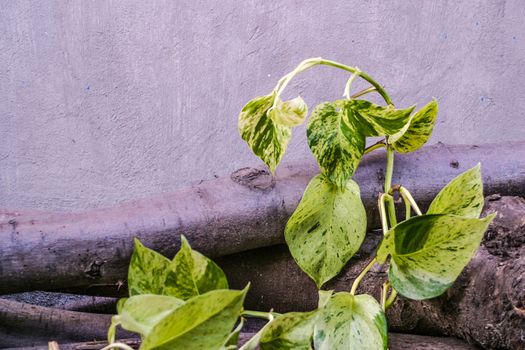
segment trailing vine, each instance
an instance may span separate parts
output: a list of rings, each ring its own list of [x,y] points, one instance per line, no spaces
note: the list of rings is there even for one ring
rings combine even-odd
[[[243,304],[249,285],[244,290],[230,290],[224,272],[212,261],[191,248],[186,239],[181,237],[181,250],[170,260],[145,247],[137,240],[129,268],[128,283],[130,297],[119,301],[118,309],[108,333],[108,340],[115,347],[123,347],[115,342],[116,326],[141,334],[142,340],[141,349],[253,349],[258,346],[262,349],[386,349],[389,342],[385,312],[395,301],[398,295],[415,300],[429,299],[440,295],[450,287],[475,253],[494,214],[480,219],[483,203],[483,189],[479,164],[455,178],[441,190],[425,213],[421,211],[408,189],[401,184],[392,184],[395,154],[415,151],[427,142],[432,132],[438,111],[437,101],[433,100],[416,112],[414,106],[398,110],[382,86],[360,69],[322,58],[312,58],[304,61],[278,81],[276,86],[269,94],[254,98],[245,105],[239,116],[239,133],[254,153],[275,173],[291,138],[293,128],[305,122],[308,114],[307,105],[301,97],[283,101],[281,95],[292,79],[301,73],[318,65],[330,66],[351,74],[344,88],[344,99],[322,103],[313,109],[307,124],[307,142],[321,169],[320,174],[311,179],[298,206],[286,225],[284,236],[293,257],[302,270],[315,282],[319,290],[318,309],[307,312],[278,313],[244,310]],[[366,213],[360,197],[360,187],[352,178],[364,155],[382,149],[386,151],[385,181],[383,191],[378,197],[378,205],[384,237],[375,254],[345,293],[323,290],[323,285],[338,274],[360,247],[365,237],[367,224]],[[367,294],[358,294],[360,282],[375,264],[389,264],[388,280],[383,283],[380,301]],[[241,348],[236,345],[246,317],[264,318],[269,322]],[[351,95],[352,83],[359,77],[372,86]],[[385,106],[358,98],[376,91],[385,101]],[[404,218],[399,223],[394,200],[397,195],[404,203]],[[380,141],[366,148],[366,137],[383,137]]]

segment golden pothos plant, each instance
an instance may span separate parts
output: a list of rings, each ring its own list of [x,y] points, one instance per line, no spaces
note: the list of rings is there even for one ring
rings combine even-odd
[[[284,89],[295,76],[317,65],[331,66],[351,74],[344,90],[344,99],[322,103],[313,109],[307,125],[308,144],[320,167],[321,173],[311,179],[298,206],[286,225],[284,235],[290,251],[298,265],[316,284],[319,290],[319,301],[317,310],[282,314],[243,310],[243,301],[249,286],[241,291],[229,290],[225,274],[215,263],[192,249],[183,236],[180,252],[171,261],[137,242],[130,265],[128,280],[130,297],[120,301],[109,332],[110,347],[127,348],[124,344],[114,343],[115,326],[119,325],[142,336],[141,349],[237,349],[238,336],[243,326],[243,317],[262,317],[269,321],[257,334],[239,349],[324,349],[329,350],[366,349],[386,349],[388,344],[385,311],[395,300],[398,294],[411,299],[421,300],[438,296],[449,288],[478,249],[483,235],[494,215],[479,219],[483,205],[483,189],[479,164],[455,178],[439,192],[426,213],[422,213],[409,191],[401,185],[392,185],[394,154],[412,152],[424,145],[431,135],[438,111],[437,101],[433,100],[414,113],[415,107],[397,109],[382,86],[368,75],[357,68],[321,58],[312,58],[302,62],[291,72],[283,77],[269,94],[254,98],[245,105],[239,116],[239,132],[253,152],[274,172],[282,158],[290,140],[293,128],[307,121],[308,108],[301,97],[286,101],[280,99]],[[323,285],[338,274],[360,247],[366,234],[367,220],[358,185],[352,178],[363,156],[378,149],[386,149],[386,166],[384,190],[377,200],[384,236],[374,256],[346,292],[323,291]],[[376,263],[389,265],[388,279],[383,285],[380,301],[367,294],[356,294],[360,281]],[[394,203],[394,192],[398,192],[405,205],[405,220],[398,223]],[[352,83],[357,78],[364,79],[372,86],[355,94],[350,94]],[[384,106],[359,98],[375,91],[384,99]],[[366,137],[384,137],[378,142],[366,148]]]

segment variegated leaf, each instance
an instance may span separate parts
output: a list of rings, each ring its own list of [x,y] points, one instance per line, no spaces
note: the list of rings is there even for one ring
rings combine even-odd
[[[268,113],[274,102],[275,97],[274,93],[253,99],[244,106],[239,116],[238,126],[242,139],[246,141],[253,152],[274,172],[277,166],[281,160],[287,147],[291,137],[291,128],[277,123],[271,119]]]
[[[335,294],[320,311],[314,327],[314,346],[316,350],[344,350],[353,349],[368,350],[387,349],[387,324],[385,315],[381,307],[373,297],[369,295],[355,295],[345,292]]]
[[[360,191],[358,185],[352,180],[348,180],[345,188],[337,188],[322,174],[313,178],[307,187],[300,203],[288,222],[285,229],[285,239],[294,258],[303,271],[313,279],[319,288],[327,281],[337,275],[344,266],[359,248],[365,236],[366,230],[366,213],[360,197]]]
[[[214,262],[196,251],[192,250],[188,242],[184,236],[181,236],[181,248],[174,258],[171,264],[165,280],[164,294],[171,295],[184,300],[217,289],[228,289],[228,284],[227,279],[221,268],[217,266]]]
[[[241,291],[229,290],[215,290],[193,298],[189,300],[158,322],[143,340],[140,350],[205,349],[220,349],[226,342],[241,312],[247,288]]]
[[[420,110],[414,114],[407,125],[401,131],[389,138],[389,141],[397,152],[402,153],[406,153],[414,151],[418,149],[426,143],[431,136],[437,115],[438,111],[438,102],[434,99]]]
[[[119,324],[124,329],[141,334],[143,336],[147,336],[155,325],[174,310],[184,304],[184,301],[174,297],[168,296],[148,294],[143,294],[127,298],[120,308],[119,315],[113,317],[113,321]]]
[[[316,311],[310,312],[291,312],[278,317],[274,320],[265,326],[260,338],[260,350],[308,350],[312,349],[311,345],[312,341],[314,322],[316,318]]]
[[[479,218],[483,208],[484,203],[483,188],[480,166],[479,162],[476,166],[459,175],[446,185],[438,194],[432,202],[428,210],[427,214],[452,214],[465,217],[475,218]]]
[[[278,102],[275,107],[271,108],[268,113],[270,117],[276,124],[285,126],[290,127],[294,127],[299,125],[303,123],[306,119],[308,109],[306,104],[302,98],[299,96],[294,99],[282,102],[283,101]]]
[[[146,247],[137,239],[135,239],[135,249],[132,255],[128,273],[128,283],[129,295],[132,296],[140,294],[162,294],[166,277],[169,270],[170,260],[169,260],[160,254]]]
[[[392,256],[389,273],[389,280],[393,287],[402,295],[409,298],[418,300],[432,298],[440,295],[450,287],[473,256],[478,248],[488,226],[494,217],[494,214],[481,219],[460,217],[453,215],[425,215],[412,218],[397,225],[388,232],[378,251],[378,260],[382,263],[388,254]]]
[[[344,106],[343,109],[349,109],[357,121],[358,128],[366,136],[379,136],[392,135],[400,131],[410,121],[410,115],[414,109],[414,106],[404,109],[396,109],[392,106],[381,106],[365,100],[347,100],[339,102]]]
[[[344,188],[348,179],[352,177],[359,164],[363,154],[365,146],[365,136],[359,132],[351,115],[346,110],[338,108],[336,103],[327,103],[319,104],[313,111],[307,127],[307,137],[309,146],[323,171],[332,182],[338,186]]]

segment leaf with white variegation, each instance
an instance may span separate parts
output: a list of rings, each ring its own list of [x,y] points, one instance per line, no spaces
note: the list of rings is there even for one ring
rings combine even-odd
[[[388,106],[381,106],[365,100],[347,100],[338,102],[353,115],[351,116],[356,119],[359,130],[366,136],[379,136],[392,135],[402,130],[405,125],[407,125],[410,119],[410,115],[414,109],[414,106],[404,109],[397,109],[390,105]]]
[[[319,288],[326,282],[338,274],[348,261],[358,250],[365,236],[366,230],[366,212],[360,197],[359,186],[352,180],[347,181],[345,188],[339,188],[333,185],[322,173],[313,178],[307,187],[300,203],[286,225],[285,232],[285,238],[292,255],[302,270],[308,274],[315,282]]]
[[[142,343],[141,350],[201,349],[212,350],[220,349],[226,342],[241,312],[243,303],[248,287],[241,291],[229,290],[215,290],[193,298],[187,301],[156,324]]]
[[[353,295],[347,292],[335,293],[324,307],[319,312],[314,328],[314,345],[316,350],[344,350],[353,349],[368,350],[387,349],[387,324],[385,315],[381,307],[374,298],[369,295]]]
[[[265,326],[261,336],[259,345],[262,350],[308,350],[312,349],[311,345],[312,341],[314,322],[316,318],[316,311],[310,312],[292,312],[279,316],[274,320]]]
[[[308,144],[322,170],[331,181],[338,186],[344,188],[348,179],[352,177],[359,164],[365,149],[365,136],[358,130],[352,117],[347,110],[338,108],[337,102],[333,103],[326,102],[319,105],[313,111],[307,126],[307,134]]]
[[[302,98],[299,96],[293,99],[283,102],[279,100],[277,104],[269,110],[268,114],[271,119],[277,124],[290,127],[294,127],[299,125],[303,123],[306,119],[308,109],[306,104]]]
[[[268,112],[273,105],[276,96],[273,94],[258,97],[253,99],[244,106],[239,116],[238,125],[241,138],[246,141],[253,152],[274,172],[277,166],[281,160],[287,147],[291,137],[291,128],[276,122],[270,117]]]
[[[440,295],[450,287],[473,256],[477,250],[488,226],[496,214],[492,214],[482,219],[460,217],[452,215],[425,215],[412,218],[397,225],[389,231],[378,249],[377,258],[380,263],[384,262],[389,254],[391,257],[389,275],[389,280],[393,287],[402,295],[409,298],[418,300],[432,298]]]
[[[144,294],[127,298],[119,308],[119,314],[113,317],[113,321],[120,325],[124,329],[141,334],[143,336],[147,336],[155,325],[174,310],[185,303],[180,299],[170,296],[148,294]]]
[[[476,166],[466,171],[455,178],[444,187],[433,200],[426,214],[452,214],[465,217],[475,218],[479,218],[483,208],[484,203],[483,186],[481,175],[480,165],[479,162]]]
[[[128,273],[128,285],[129,295],[132,296],[142,294],[162,294],[166,277],[169,270],[170,260],[158,253],[146,247],[137,239],[135,239],[135,248],[131,258]]]
[[[227,279],[221,268],[216,265],[213,261],[196,251],[192,250],[186,238],[181,235],[181,247],[171,263],[165,281],[164,294],[171,295],[184,300],[217,289],[228,289],[228,284]]]
[[[408,153],[417,150],[426,143],[431,136],[438,112],[438,102],[434,99],[413,115],[408,124],[400,131],[388,139],[389,141],[397,152],[402,153]]]

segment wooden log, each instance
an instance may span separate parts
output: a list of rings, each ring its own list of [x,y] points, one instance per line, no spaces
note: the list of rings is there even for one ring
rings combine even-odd
[[[4,220],[0,225],[0,294],[34,290],[63,290],[67,288],[79,288],[83,290],[111,289],[112,293],[117,293],[125,280],[134,237],[138,237],[148,246],[169,257],[173,256],[180,244],[180,234],[185,234],[195,249],[210,257],[215,257],[283,243],[283,230],[287,220],[295,208],[310,178],[317,173],[317,166],[312,163],[282,165],[274,178],[262,169],[240,169],[228,177],[209,181],[183,190],[104,209],[89,210],[78,213],[42,213],[18,211],[18,215],[10,216],[11,210],[1,210]],[[406,155],[397,155],[394,182],[401,183],[411,190],[423,208],[449,180],[477,163],[482,161],[486,193],[525,195],[525,142],[512,143],[475,146],[448,146],[440,144]],[[368,155],[354,177],[361,186],[362,197],[367,209],[369,227],[377,227],[376,197],[382,186],[385,156],[380,152]]]

